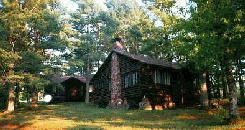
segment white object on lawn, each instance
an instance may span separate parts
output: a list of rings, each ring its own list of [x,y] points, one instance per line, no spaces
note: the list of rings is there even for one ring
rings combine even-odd
[[[52,100],[52,96],[50,95],[45,95],[44,98],[44,102],[48,103]]]

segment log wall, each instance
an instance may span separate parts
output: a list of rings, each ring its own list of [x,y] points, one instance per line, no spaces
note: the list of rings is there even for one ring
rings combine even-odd
[[[186,70],[176,70],[169,68],[165,68],[161,66],[151,65],[140,62],[129,58],[123,55],[118,54],[118,60],[120,68],[121,88],[121,96],[122,100],[126,100],[131,108],[137,108],[139,103],[143,97],[149,97],[154,104],[158,104],[163,102],[163,95],[170,95],[172,99],[177,105],[186,104],[194,97],[196,91],[193,87],[193,79],[190,73],[186,72]],[[108,105],[111,99],[111,60],[112,59],[108,58],[93,78],[91,82],[94,88],[94,92],[92,94],[92,101],[100,106],[105,107]],[[169,72],[171,77],[170,78],[171,85],[157,84],[154,83],[154,73],[157,68],[165,72]],[[125,76],[129,75],[137,73],[137,82],[130,86],[125,87],[125,79],[124,81]]]

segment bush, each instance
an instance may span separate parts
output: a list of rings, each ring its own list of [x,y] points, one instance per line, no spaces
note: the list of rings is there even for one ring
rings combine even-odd
[[[217,108],[216,110],[216,114],[215,112],[214,117],[215,117],[219,120],[223,120],[228,118],[228,110],[223,108]]]
[[[240,97],[239,100],[238,104],[242,106],[245,106],[245,99]]]
[[[227,99],[214,99],[210,101],[210,104],[212,108],[227,108],[229,105],[229,100]]]
[[[63,86],[59,84],[53,83],[49,83],[51,84],[46,85],[44,89],[44,91],[45,93],[57,96],[64,96],[65,90]]]
[[[50,83],[44,87],[44,93],[47,94],[51,95],[52,97],[52,99],[50,103],[57,103],[64,102],[65,100],[65,94],[64,96],[65,91],[64,87],[60,84],[54,83]]]

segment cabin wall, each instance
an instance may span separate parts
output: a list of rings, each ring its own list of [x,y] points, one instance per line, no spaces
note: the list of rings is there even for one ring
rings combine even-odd
[[[172,101],[176,103],[177,104],[181,103],[181,98],[180,85],[178,85],[179,79],[177,79],[181,76],[179,76],[180,73],[178,71],[167,68],[151,65],[141,63],[123,56],[120,56],[120,66],[122,86],[122,98],[128,99],[127,100],[130,106],[130,108],[138,108],[139,106],[139,102],[141,102],[144,97],[145,97],[149,98],[152,105],[163,104],[164,102],[164,96],[169,95],[171,95],[172,99]],[[170,84],[167,85],[163,84],[159,84],[154,82],[154,78],[155,70],[159,70],[170,73]],[[133,84],[128,86],[125,86],[125,76],[129,76],[129,74],[133,78],[135,73],[137,75],[137,79],[136,83]]]
[[[111,95],[110,91],[111,92],[110,88],[111,84],[111,66],[110,62],[106,62],[104,66],[101,67],[99,71],[93,78],[93,79],[90,84],[94,87],[93,92],[89,95],[91,95],[91,101],[100,106],[101,107],[106,107],[110,101]]]
[[[171,101],[175,102],[176,99],[172,97],[174,97],[174,91],[177,86],[176,83],[176,78],[175,80],[173,76],[176,76],[176,72],[173,70],[169,68],[165,68],[157,66],[151,65],[143,65],[140,72],[140,84],[142,91],[143,96],[149,99],[151,104],[154,108],[155,105],[161,105],[165,103],[165,98],[166,96],[170,96],[171,97]],[[157,70],[158,70],[164,73],[168,73],[170,77],[169,78],[168,83],[155,83],[155,77],[156,79],[155,72]]]
[[[177,105],[189,105],[195,103],[197,89],[193,86],[193,78],[192,74],[188,72],[189,71],[185,69],[179,70],[175,70],[170,68],[166,68],[154,65],[145,64],[129,58],[123,55],[117,54],[119,63],[121,82],[121,100],[127,100],[130,108],[138,108],[139,104],[142,100],[145,97],[149,98],[152,105],[164,104],[164,98],[166,95],[170,95],[172,101]],[[91,93],[92,101],[102,107],[107,107],[111,100],[111,59],[108,59],[103,65],[92,79],[91,84],[94,88],[94,91]],[[154,78],[155,70],[161,70],[170,73],[170,84],[162,84],[154,82]]]
[[[128,58],[124,56],[120,56],[119,54],[119,58],[121,77],[121,85],[122,91],[121,89],[122,95],[122,99],[124,100],[126,99],[128,103],[130,108],[133,108],[138,107],[138,102],[140,102],[142,98],[142,90],[139,84],[139,78],[138,80],[135,78],[138,78],[140,69],[142,65],[142,64],[134,60]],[[127,77],[128,81],[127,83],[126,79]],[[124,85],[129,84],[126,86]]]

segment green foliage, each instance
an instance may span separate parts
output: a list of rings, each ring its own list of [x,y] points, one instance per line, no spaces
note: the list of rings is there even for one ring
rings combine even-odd
[[[12,65],[14,63],[20,59],[21,58],[18,53],[4,50],[5,49],[0,48],[0,75],[4,75],[2,74],[6,73],[7,69],[8,71],[9,69]]]
[[[106,56],[104,52],[108,52],[111,50],[112,42],[113,37],[118,25],[117,21],[110,16],[108,12],[103,11],[97,4],[92,1],[85,1],[81,3],[78,3],[79,7],[78,11],[71,14],[70,25],[71,28],[67,29],[72,31],[67,31],[67,35],[77,40],[72,41],[68,47],[71,52],[71,54],[63,56],[69,61],[68,64],[69,68],[67,70],[71,75],[78,72],[82,75],[86,75],[91,73],[95,71],[94,68],[99,67],[99,62],[104,60]]]
[[[60,84],[54,83],[50,83],[45,86],[44,91],[46,94],[50,94],[54,96],[64,96],[65,90],[65,88]]]
[[[224,108],[218,108],[214,111],[216,111],[214,115],[213,114],[214,118],[215,118],[222,121],[223,120],[228,118],[228,110]]]
[[[220,64],[224,58],[228,58],[233,60],[237,57],[234,54],[238,56],[245,55],[241,51],[244,45],[243,38],[239,37],[234,38],[232,34],[237,35],[234,31],[236,30],[237,25],[243,25],[245,21],[239,20],[235,20],[241,18],[237,13],[243,11],[240,9],[236,9],[232,7],[233,3],[228,0],[226,1],[194,1],[197,5],[196,10],[193,10],[191,18],[178,24],[182,26],[178,26],[180,33],[179,37],[182,42],[178,51],[187,58],[191,63],[195,64],[195,68],[200,71],[205,70],[211,70],[214,65]],[[228,53],[224,52],[228,47],[231,51]]]
[[[5,80],[12,85],[16,84],[20,84],[21,90],[24,88],[27,89],[24,95],[29,98],[31,92],[43,90],[44,86],[51,82],[41,74],[46,74],[47,78],[49,74],[48,72],[44,73],[45,68],[51,66],[49,62],[47,62],[52,57],[47,52],[51,50],[64,50],[66,42],[61,38],[60,33],[63,27],[62,22],[60,22],[60,13],[56,11],[54,5],[58,5],[56,0],[49,1],[51,0],[33,1],[26,0],[16,1],[5,0],[1,2],[0,17],[0,35],[1,33],[0,42],[0,80]],[[46,62],[46,66],[44,63]]]
[[[35,86],[35,87],[40,89],[43,90],[43,88],[49,84],[51,82],[48,80],[46,80],[42,78],[37,77],[33,77],[31,80],[30,84],[31,86]]]
[[[33,74],[37,73],[38,69],[40,71],[42,68],[43,70],[44,64],[43,66],[42,62],[44,59],[44,57],[42,55],[36,54],[32,52],[22,52],[21,57],[23,58],[20,61],[20,63],[18,67],[19,70],[24,70],[32,74]]]
[[[235,81],[235,75],[242,76],[237,74],[238,69],[233,69],[234,66],[237,67],[240,65],[236,62],[245,56],[243,51],[244,45],[244,37],[239,35],[244,32],[241,26],[245,26],[245,21],[240,18],[244,17],[244,2],[238,1],[222,0],[224,1],[212,0],[205,1],[199,0],[193,0],[197,6],[191,10],[191,15],[190,19],[184,20],[179,25],[177,29],[179,34],[179,45],[177,49],[178,50],[177,54],[183,55],[185,61],[186,61],[193,65],[193,72],[208,72],[212,75],[210,79],[211,83],[209,90],[220,93],[220,87],[224,90],[226,89],[225,80],[221,79],[225,76],[229,90],[229,95],[230,105],[229,110],[230,118],[238,117],[237,112],[237,87]],[[237,71],[235,73],[234,74],[233,70]],[[222,82],[220,84],[220,78]],[[212,97],[218,97],[217,95]],[[211,96],[208,98],[212,98]]]

